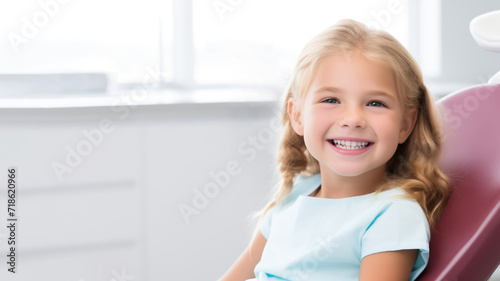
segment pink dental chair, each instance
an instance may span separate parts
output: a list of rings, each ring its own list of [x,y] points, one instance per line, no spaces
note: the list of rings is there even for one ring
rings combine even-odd
[[[444,121],[443,127],[445,135],[440,166],[452,181],[452,194],[441,218],[431,236],[429,265],[418,280],[423,281],[455,280],[460,281],[486,281],[500,263],[500,84],[473,87],[448,96],[438,102]]]

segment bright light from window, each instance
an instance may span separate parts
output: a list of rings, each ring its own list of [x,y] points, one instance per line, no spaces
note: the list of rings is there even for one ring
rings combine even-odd
[[[163,65],[171,65],[169,56],[160,57],[160,38],[165,39],[163,53],[171,52],[171,28],[172,0],[145,0],[137,1],[103,0],[87,0],[83,1],[65,0],[30,0],[26,1],[1,1],[0,6],[0,33],[3,35],[0,40],[0,73],[94,72],[115,73],[118,82],[139,82],[146,75],[145,68],[156,69],[163,58]],[[162,37],[160,37],[160,20],[164,25]]]
[[[196,83],[206,84],[253,84],[270,85],[282,87],[286,82],[300,50],[314,35],[343,18],[352,18],[371,26],[381,28],[391,33],[404,45],[408,46],[408,9],[407,0],[332,1],[328,0],[297,1],[281,0],[267,1],[263,0],[241,1],[195,1],[194,6],[195,76]]]
[[[25,0],[25,1],[0,1],[0,52],[0,73],[41,73],[96,72],[115,74],[117,83],[141,83],[148,71],[161,69],[164,82],[172,82],[171,87],[203,87],[208,85],[282,88],[288,79],[299,52],[314,35],[343,18],[352,18],[372,26],[387,30],[407,46],[408,42],[408,0],[319,0],[301,1],[279,0],[268,1],[262,0],[192,0],[192,6],[185,0],[151,0],[131,1],[109,0]],[[172,11],[176,7],[186,8],[186,11]],[[189,21],[189,15],[191,7],[193,21]],[[194,41],[190,41],[191,27]]]

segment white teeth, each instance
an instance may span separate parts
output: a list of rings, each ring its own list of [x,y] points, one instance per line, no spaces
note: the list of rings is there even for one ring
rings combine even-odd
[[[353,150],[360,149],[364,148],[368,146],[369,142],[359,142],[355,141],[337,140],[333,140],[333,144],[338,147],[345,150]]]

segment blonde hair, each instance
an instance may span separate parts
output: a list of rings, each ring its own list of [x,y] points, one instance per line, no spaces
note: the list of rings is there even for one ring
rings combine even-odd
[[[385,181],[377,187],[377,192],[392,187],[399,187],[407,191],[408,197],[416,199],[422,208],[431,227],[435,225],[443,210],[450,193],[449,182],[447,178],[437,167],[438,158],[441,150],[441,133],[438,119],[434,106],[434,102],[424,84],[421,72],[418,65],[409,53],[396,39],[386,32],[382,31],[369,29],[364,25],[353,20],[343,20],[313,38],[304,48],[301,53],[289,85],[284,95],[282,103],[282,120],[283,132],[279,147],[278,162],[282,180],[278,189],[270,203],[263,209],[261,219],[268,210],[276,204],[284,200],[292,189],[294,179],[298,174],[311,175],[319,172],[319,165],[317,160],[313,158],[306,148],[303,137],[295,133],[290,122],[287,104],[289,99],[302,100],[309,89],[315,71],[322,59],[328,56],[356,51],[361,53],[368,59],[386,64],[393,72],[400,101],[406,110],[412,107],[418,108],[418,114],[413,131],[405,142],[399,145],[393,157],[388,161]]]

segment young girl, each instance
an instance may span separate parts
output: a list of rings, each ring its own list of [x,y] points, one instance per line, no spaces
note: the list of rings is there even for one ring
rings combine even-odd
[[[315,37],[303,50],[285,97],[282,117],[284,129],[280,145],[279,161],[282,183],[273,200],[264,210],[257,230],[249,246],[221,280],[368,280],[372,281],[415,280],[425,267],[429,258],[430,231],[442,212],[449,194],[448,180],[436,166],[441,146],[439,126],[432,99],[425,87],[418,65],[400,43],[386,32],[370,30],[365,26],[353,20],[344,20]]]

